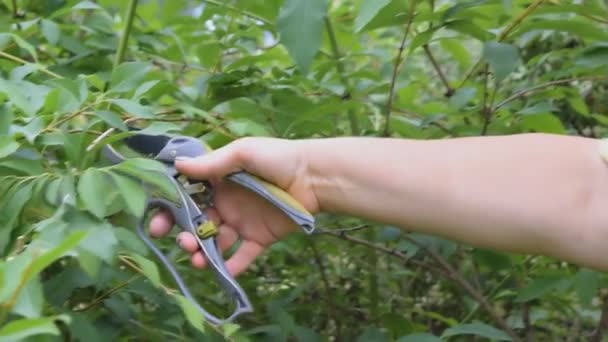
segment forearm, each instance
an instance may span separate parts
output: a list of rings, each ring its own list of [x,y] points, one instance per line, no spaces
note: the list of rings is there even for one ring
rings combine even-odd
[[[345,138],[312,141],[307,149],[316,192],[321,210],[367,218],[413,230],[442,236],[474,245],[508,251],[545,254],[595,267],[608,268],[608,258],[601,258],[608,242],[608,212],[602,209],[608,204],[608,167],[599,159],[596,140],[573,137],[533,134],[512,136],[467,138],[427,141],[418,141],[403,139]]]

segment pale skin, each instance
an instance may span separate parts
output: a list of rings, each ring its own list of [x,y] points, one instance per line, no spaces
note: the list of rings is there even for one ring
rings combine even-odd
[[[179,171],[193,178],[210,180],[215,187],[215,210],[208,211],[209,216],[220,226],[219,243],[221,249],[226,251],[240,237],[242,245],[225,263],[233,276],[243,273],[268,246],[298,229],[278,210],[248,191],[220,179],[227,174],[239,170],[246,170],[280,186],[302,203],[312,213],[325,212],[353,216],[393,225],[404,229],[445,237],[474,246],[509,252],[545,255],[599,270],[608,270],[608,209],[608,164],[599,156],[597,139],[543,134],[523,134],[507,136],[459,138],[427,141],[389,138],[338,138],[299,140],[285,140],[269,138],[250,138],[240,139],[200,158],[176,162]],[[199,269],[205,266],[204,259],[190,233],[180,233],[177,238],[182,248],[192,254],[192,264]],[[157,238],[170,232],[172,220],[169,214],[160,211],[150,222],[150,233]]]

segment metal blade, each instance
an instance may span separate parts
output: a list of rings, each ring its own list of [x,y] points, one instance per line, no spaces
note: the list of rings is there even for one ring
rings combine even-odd
[[[170,141],[171,137],[163,135],[155,135],[139,134],[137,135],[131,136],[124,139],[125,144],[130,148],[135,151],[142,154],[150,156],[155,156],[162,151],[169,141]]]

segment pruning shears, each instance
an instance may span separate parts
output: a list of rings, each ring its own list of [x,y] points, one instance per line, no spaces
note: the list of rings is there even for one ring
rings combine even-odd
[[[232,321],[241,314],[252,312],[253,308],[245,292],[227,270],[216,240],[218,229],[202,209],[207,205],[212,205],[212,198],[208,182],[188,180],[176,170],[174,163],[177,157],[185,157],[194,158],[212,152],[208,146],[194,137],[140,134],[135,134],[124,139],[126,146],[136,152],[163,163],[165,167],[164,174],[176,189],[178,201],[172,201],[149,192],[144,213],[137,226],[138,235],[164,265],[172,276],[183,295],[192,302],[210,323],[219,324]],[[173,215],[175,223],[182,231],[187,231],[193,234],[208,264],[214,273],[221,287],[230,298],[235,301],[236,307],[233,313],[225,319],[221,319],[205,310],[195,299],[174,266],[162,252],[152,242],[143,229],[147,213],[158,208],[166,209]],[[311,234],[314,230],[315,221],[313,216],[294,198],[278,187],[244,171],[239,171],[226,176],[227,179],[252,191],[267,200],[279,209],[298,225],[304,232]],[[110,162],[116,164],[124,162],[125,158],[109,144],[104,146],[104,153]],[[197,203],[194,198],[203,193],[204,203]]]

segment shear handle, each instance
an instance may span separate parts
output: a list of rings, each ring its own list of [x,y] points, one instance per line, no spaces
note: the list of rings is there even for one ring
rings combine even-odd
[[[223,259],[217,245],[215,237],[200,239],[197,234],[196,228],[210,219],[202,212],[183,188],[175,179],[169,177],[177,187],[182,206],[178,207],[173,203],[161,198],[152,198],[147,201],[146,211],[157,208],[161,208],[170,211],[174,218],[176,224],[181,230],[191,232],[196,239],[207,260],[208,265],[212,270],[226,294],[234,300],[236,304],[235,310],[227,319],[221,319],[206,311],[194,298],[182,278],[171,263],[153,243],[143,230],[143,217],[138,226],[138,234],[164,265],[171,274],[183,295],[193,303],[208,321],[214,324],[229,322],[244,313],[252,312],[253,308],[245,292],[227,270]]]

